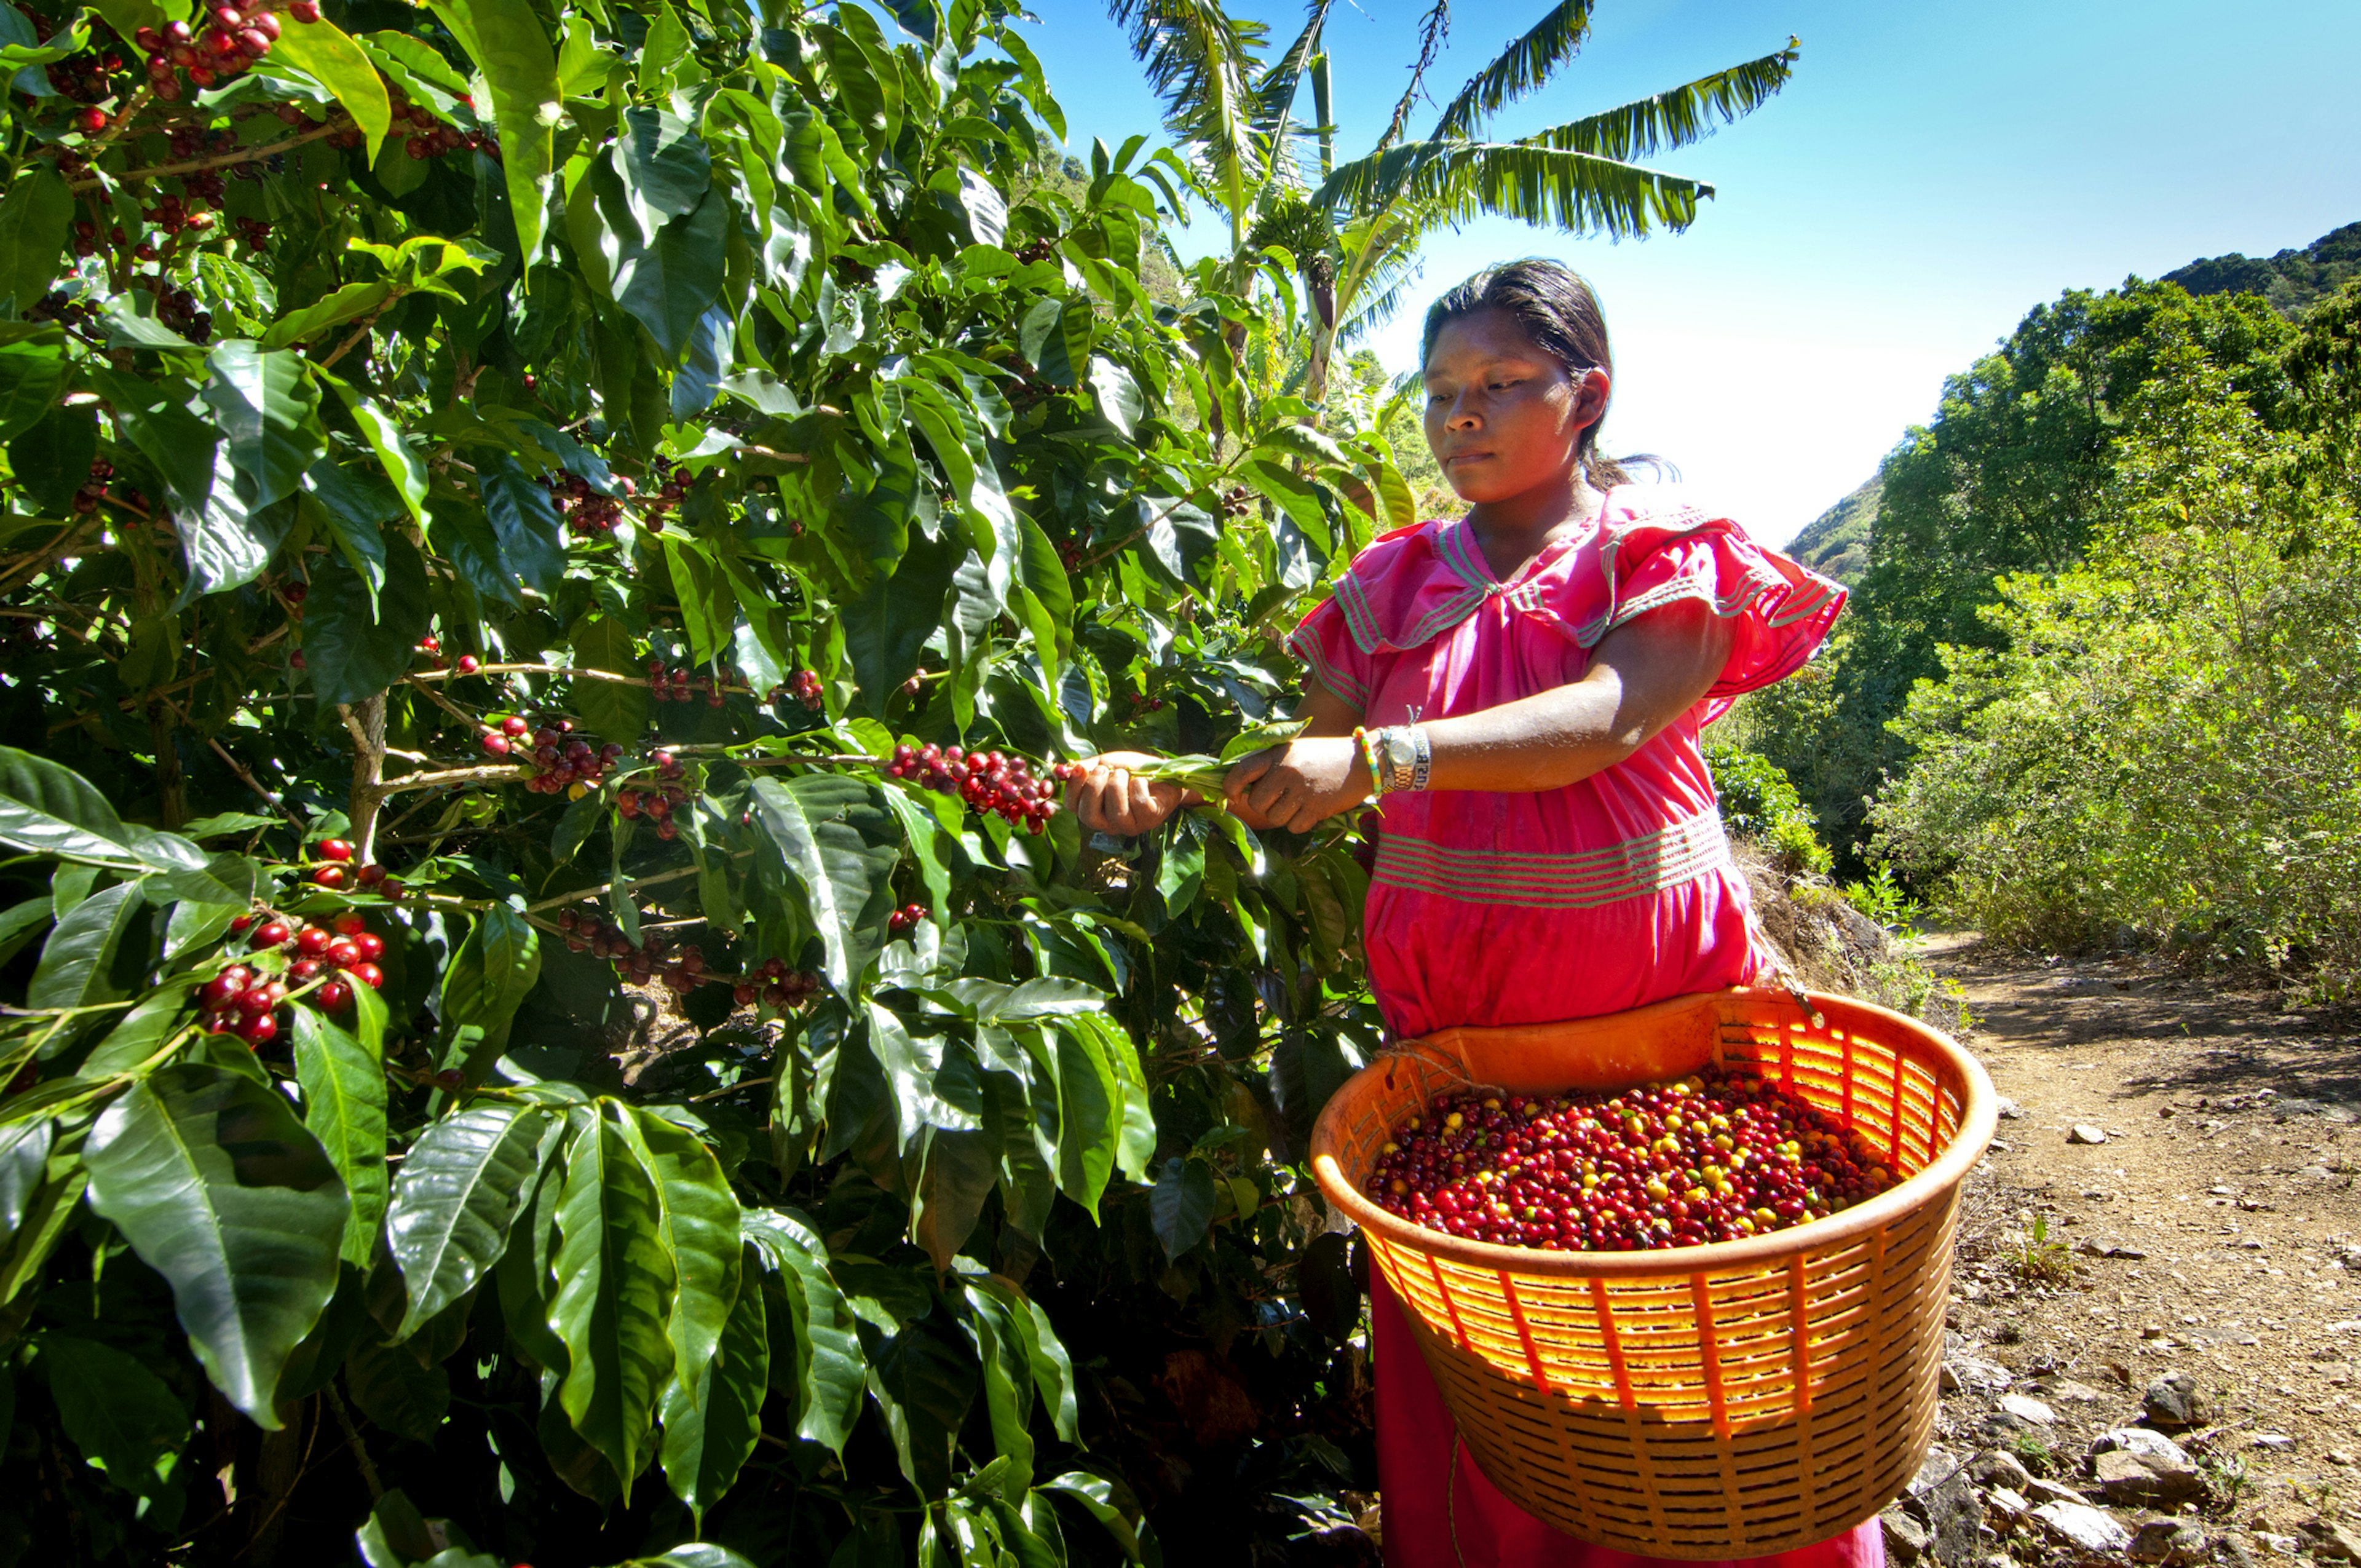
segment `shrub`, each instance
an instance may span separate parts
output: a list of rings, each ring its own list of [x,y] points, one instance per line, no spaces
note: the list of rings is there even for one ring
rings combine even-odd
[[[1814,819],[1786,773],[1762,754],[1719,742],[1708,742],[1705,755],[1713,777],[1724,823],[1730,832],[1763,842],[1787,874],[1826,875],[1832,864],[1831,856],[1817,839]]]
[[[1879,847],[1918,883],[1943,877],[1942,898],[1964,918],[2002,938],[2061,948],[2113,941],[2121,929],[2219,963],[2300,979],[2319,994],[2344,994],[2361,975],[2361,534],[2348,497],[2312,479],[2314,453],[2304,440],[2266,429],[2222,376],[2192,357],[2170,364],[2137,403],[2119,444],[2110,525],[2085,565],[2050,578],[2009,577],[1988,614],[2003,647],[1945,650],[1945,679],[1919,684],[1899,725],[1919,760],[1874,807]]]

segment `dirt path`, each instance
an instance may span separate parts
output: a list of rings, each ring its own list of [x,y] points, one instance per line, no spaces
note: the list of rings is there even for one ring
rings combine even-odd
[[[2284,1014],[2270,997],[2211,988],[2141,959],[2046,961],[1940,935],[1924,940],[1920,954],[1965,987],[1975,1023],[1969,1038],[2007,1101],[1997,1146],[1971,1183],[1950,1318],[1955,1357],[2005,1369],[2010,1387],[1964,1385],[1944,1400],[1942,1443],[1960,1450],[2005,1445],[2059,1482],[2088,1488],[2081,1462],[2096,1432],[2136,1420],[2150,1382],[2171,1371],[2191,1374],[2213,1404],[2211,1425],[2186,1438],[2214,1489],[2202,1517],[2216,1534],[2235,1526],[2228,1550],[2297,1551],[2297,1528],[2316,1516],[2361,1519],[2361,1019],[2349,1013]],[[1993,1415],[2004,1392],[2035,1399],[2033,1414]],[[2077,1124],[2103,1131],[2103,1144],[2071,1142]],[[2037,1557],[2037,1537],[2018,1535],[2010,1550]]]

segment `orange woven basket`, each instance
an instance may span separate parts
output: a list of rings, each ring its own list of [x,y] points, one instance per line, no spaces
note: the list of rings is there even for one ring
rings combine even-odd
[[[1477,1464],[1510,1499],[1567,1534],[1637,1553],[1693,1561],[1751,1557],[1806,1547],[1861,1524],[1899,1494],[1923,1460],[1932,1434],[1954,1233],[1962,1183],[1993,1135],[1996,1111],[1989,1079],[1967,1051],[1918,1022],[1868,1003],[1813,994],[1810,1012],[1786,994],[1741,987],[1595,1019],[1539,1026],[1449,1030],[1402,1045],[1348,1080],[1322,1112],[1311,1142],[1312,1170],[1329,1201],[1357,1221]],[[1524,1094],[1630,1086],[1738,1062],[1869,1137],[1905,1179],[1878,1197],[1819,1221],[1738,1242],[1647,1252],[1562,1253],[1487,1245],[1425,1229],[1378,1208],[1360,1190],[1391,1129],[1436,1093],[1480,1085]]]

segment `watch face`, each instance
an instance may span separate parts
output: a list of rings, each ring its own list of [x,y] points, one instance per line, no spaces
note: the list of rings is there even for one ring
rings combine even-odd
[[[1389,734],[1386,738],[1384,751],[1386,761],[1393,769],[1407,769],[1414,765],[1416,753],[1414,743],[1407,733],[1397,731]]]

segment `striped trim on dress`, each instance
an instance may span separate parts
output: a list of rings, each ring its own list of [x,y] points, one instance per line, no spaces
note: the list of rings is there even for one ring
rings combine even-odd
[[[1719,810],[1712,808],[1649,834],[1595,850],[1576,853],[1500,852],[1451,848],[1387,830],[1380,837],[1372,882],[1464,902],[1557,909],[1587,908],[1661,893],[1732,862]]]

